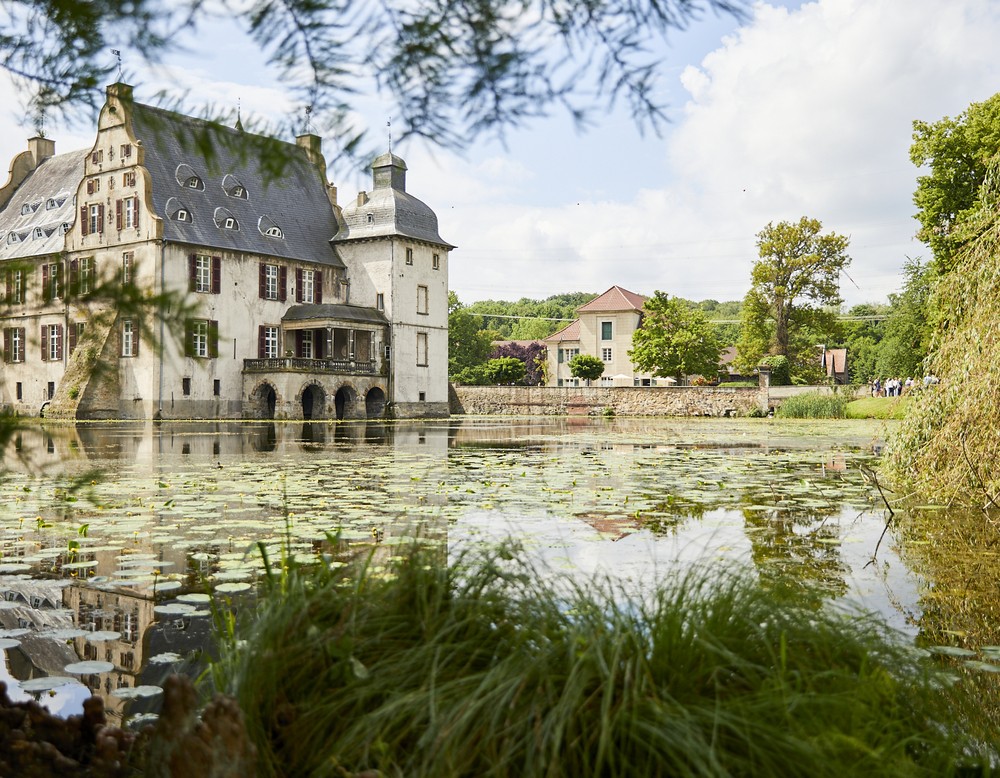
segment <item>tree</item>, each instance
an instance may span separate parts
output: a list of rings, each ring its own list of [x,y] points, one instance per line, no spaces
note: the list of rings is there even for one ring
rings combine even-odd
[[[934,272],[931,266],[918,260],[908,259],[904,265],[904,287],[899,293],[890,295],[890,311],[884,327],[884,336],[877,347],[876,374],[885,377],[919,376],[924,374],[924,363],[929,351],[932,331],[931,294]]]
[[[511,357],[521,360],[525,367],[524,384],[534,386],[542,383],[544,376],[544,368],[547,350],[543,343],[533,342],[525,344],[516,343],[505,343],[494,348],[490,358]]]
[[[454,292],[449,292],[449,328],[448,332],[449,350],[449,376],[454,377],[466,370],[480,365],[488,359],[492,348],[492,342],[490,336],[481,330],[481,318],[469,313],[466,307],[462,305]]]
[[[952,269],[956,252],[969,237],[959,228],[976,208],[990,162],[1000,149],[1000,92],[982,103],[974,103],[953,119],[945,117],[936,122],[914,121],[910,158],[915,165],[929,168],[929,173],[918,178],[913,200],[918,209],[916,216],[921,226],[916,236],[931,247],[937,272],[945,273]]]
[[[637,369],[659,377],[673,377],[680,383],[684,375],[701,375],[715,379],[719,370],[720,347],[711,324],[703,312],[680,298],[672,297],[659,290],[644,303],[642,325],[633,333],[632,349],[627,353]]]
[[[787,356],[792,364],[793,377],[813,379],[820,374],[815,345],[839,340],[835,309],[840,305],[839,275],[851,262],[846,252],[849,242],[848,238],[835,233],[821,234],[822,225],[819,220],[803,217],[797,222],[770,223],[756,236],[760,258],[752,268],[750,289],[745,297],[741,315],[741,335],[737,345],[740,368],[751,371],[765,353]]]
[[[573,357],[568,363],[570,374],[574,377],[584,379],[588,381],[596,380],[602,376],[605,368],[604,362],[596,356],[585,354],[580,354]]]
[[[489,383],[501,385],[519,384],[523,383],[526,371],[524,362],[514,357],[501,357],[488,360],[484,367],[484,373]]]
[[[96,106],[100,85],[112,77],[117,66],[109,54],[117,45],[145,64],[155,64],[184,45],[183,34],[213,20],[220,5],[261,49],[262,57],[298,102],[311,110],[310,122],[336,138],[338,149],[356,150],[362,137],[352,103],[358,93],[380,93],[389,99],[402,136],[415,135],[445,146],[462,147],[484,132],[498,134],[561,107],[583,125],[595,109],[625,100],[639,126],[659,130],[665,118],[654,96],[666,61],[651,51],[673,30],[684,27],[708,8],[743,17],[747,0],[639,0],[630,3],[583,0],[439,0],[371,2],[367,0],[254,0],[244,3],[206,3],[201,0],[109,0],[76,3],[63,0],[15,0],[5,5],[0,42],[0,65],[15,77],[40,120],[46,112]],[[288,123],[301,127],[301,116]]]

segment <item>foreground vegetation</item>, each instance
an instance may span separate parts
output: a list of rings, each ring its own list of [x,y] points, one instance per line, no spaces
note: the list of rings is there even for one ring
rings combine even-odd
[[[820,392],[810,392],[791,396],[782,401],[775,414],[779,418],[809,418],[820,419],[845,418],[849,398],[842,394],[832,394]]]
[[[796,599],[739,574],[692,573],[640,598],[604,581],[582,587],[524,566],[510,548],[448,564],[420,553],[406,555],[387,570],[368,558],[345,568],[288,566],[284,574],[271,576],[263,602],[239,630],[231,625],[212,678],[215,688],[236,696],[264,775],[343,775],[376,768],[386,775],[569,775],[946,775],[980,767],[987,758],[979,709],[927,662],[870,619],[826,608],[806,608]]]

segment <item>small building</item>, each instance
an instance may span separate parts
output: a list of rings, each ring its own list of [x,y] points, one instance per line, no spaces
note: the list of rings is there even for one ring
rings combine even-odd
[[[91,149],[56,155],[54,141],[36,136],[12,162],[9,181],[0,189],[0,268],[7,301],[0,317],[4,346],[0,378],[0,406],[26,416],[44,413],[65,418],[252,418],[325,419],[447,416],[448,268],[450,245],[440,237],[434,211],[406,191],[406,162],[388,152],[372,163],[372,188],[342,207],[330,182],[319,136],[306,133],[289,143],[134,102],[131,85],[109,85]]]

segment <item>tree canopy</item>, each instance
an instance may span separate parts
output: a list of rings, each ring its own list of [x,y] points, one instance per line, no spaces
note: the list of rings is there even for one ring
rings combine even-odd
[[[756,236],[760,259],[754,264],[751,274],[751,287],[745,298],[741,314],[742,324],[738,349],[740,366],[745,370],[751,370],[765,354],[787,356],[792,364],[792,375],[811,378],[819,369],[815,345],[837,340],[836,308],[841,304],[839,275],[851,262],[847,254],[848,238],[832,232],[823,235],[820,220],[803,217],[796,223],[788,222],[770,223]]]
[[[493,347],[489,334],[482,331],[482,322],[481,317],[471,314],[454,292],[449,292],[449,327],[448,331],[449,351],[449,376],[455,376],[467,369],[480,365],[488,359]]]
[[[919,177],[913,199],[918,209],[916,216],[921,226],[916,236],[931,247],[938,272],[943,273],[953,269],[955,251],[970,237],[962,232],[961,225],[970,214],[976,210],[980,193],[991,161],[1000,149],[1000,92],[982,103],[974,103],[955,118],[944,117],[936,122],[914,121],[910,158],[915,165],[926,167],[929,172]]]
[[[572,376],[590,381],[598,379],[603,375],[605,368],[605,363],[596,356],[587,354],[579,354],[570,359],[568,366]]]
[[[633,333],[632,348],[628,353],[637,370],[659,377],[674,377],[679,383],[684,375],[701,375],[715,379],[719,369],[720,347],[712,325],[702,311],[691,306],[687,301],[657,291],[644,303],[642,325]]]
[[[658,51],[672,30],[682,29],[707,10],[744,16],[747,0],[428,0],[416,3],[399,0],[222,0],[218,4],[199,0],[16,0],[5,4],[0,39],[0,65],[14,76],[37,114],[95,105],[101,101],[100,86],[112,77],[117,66],[111,50],[126,49],[143,64],[155,64],[182,48],[185,34],[222,17],[234,18],[261,51],[261,59],[311,114],[310,121],[337,140],[340,150],[355,150],[362,138],[354,105],[358,93],[378,93],[389,98],[402,135],[420,136],[440,145],[461,148],[483,132],[497,135],[557,109],[565,110],[582,126],[598,111],[623,101],[641,128],[659,129],[664,121],[663,107],[657,100],[658,78],[669,67]]]

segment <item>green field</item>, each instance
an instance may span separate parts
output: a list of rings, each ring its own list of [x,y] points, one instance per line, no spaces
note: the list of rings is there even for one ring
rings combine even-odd
[[[912,401],[910,397],[871,397],[858,399],[849,403],[846,408],[847,418],[858,419],[902,419],[908,407]]]

